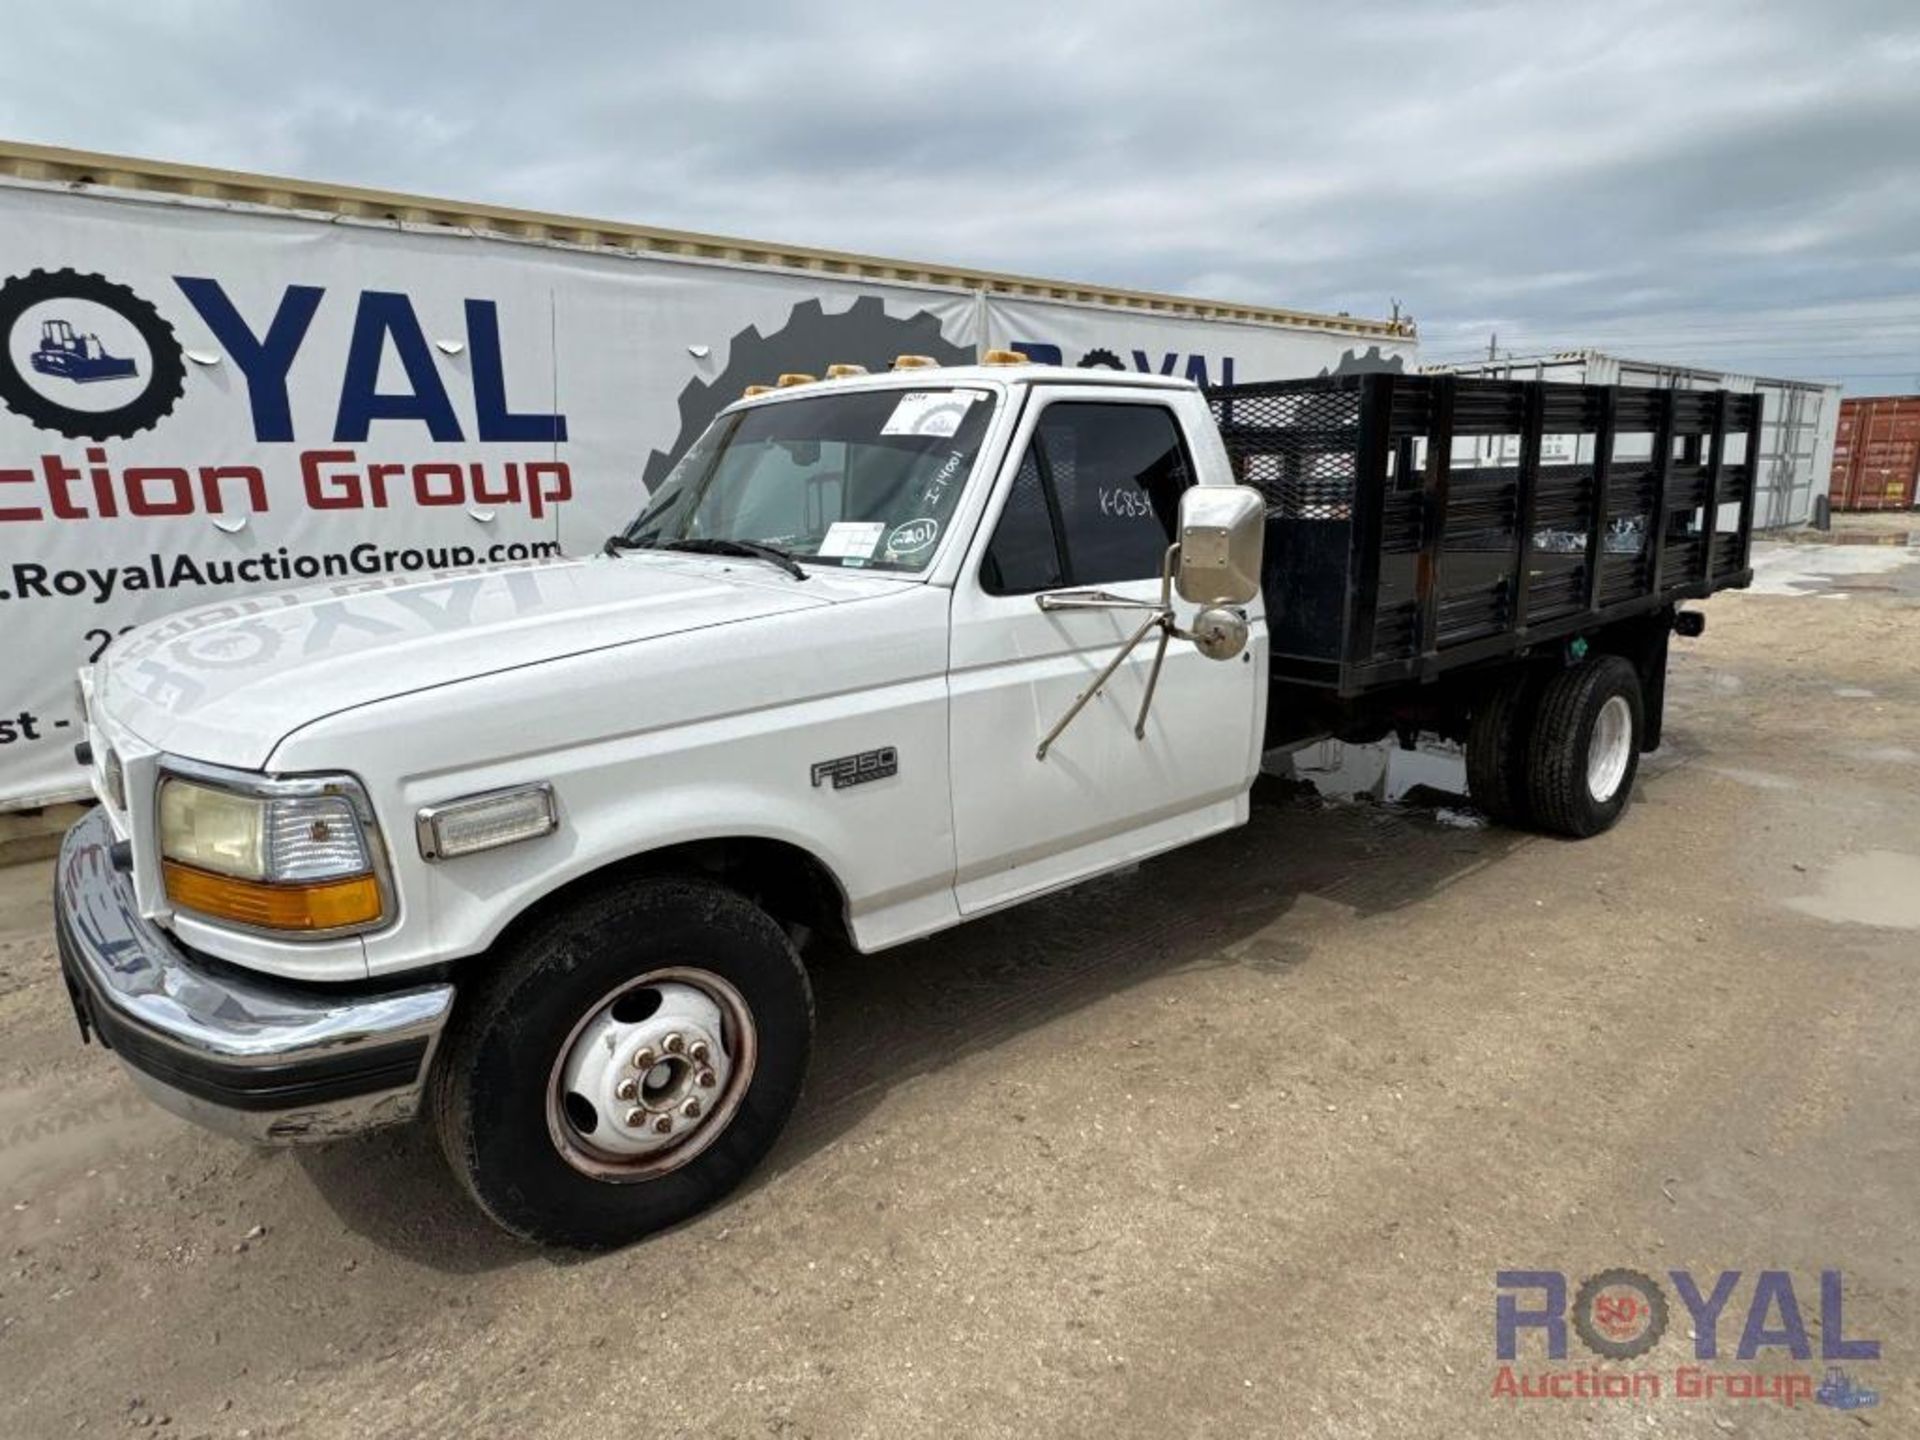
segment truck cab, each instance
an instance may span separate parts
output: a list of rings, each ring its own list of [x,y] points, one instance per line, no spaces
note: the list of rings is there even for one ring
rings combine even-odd
[[[587,1246],[618,1244],[690,1215],[735,1184],[770,1146],[798,1094],[812,1028],[802,944],[822,930],[868,952],[899,944],[1244,822],[1267,728],[1268,634],[1259,585],[1265,502],[1237,483],[1205,396],[1184,380],[1044,366],[990,354],[990,364],[779,377],[727,407],[599,556],[276,593],[184,613],[129,634],[80,679],[98,807],[67,837],[56,879],[61,954],[82,1029],[113,1048],[145,1090],[177,1112],[260,1141],[318,1141],[431,1112],[455,1172],[493,1219],[531,1239]]]

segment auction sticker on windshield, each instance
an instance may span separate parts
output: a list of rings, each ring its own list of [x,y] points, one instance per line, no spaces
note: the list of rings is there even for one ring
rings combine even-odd
[[[886,529],[884,522],[843,522],[831,523],[816,553],[818,558],[867,558],[872,556]]]
[[[955,434],[972,404],[985,397],[984,392],[969,390],[950,390],[929,392],[906,392],[880,430],[882,435],[913,435],[946,438]]]

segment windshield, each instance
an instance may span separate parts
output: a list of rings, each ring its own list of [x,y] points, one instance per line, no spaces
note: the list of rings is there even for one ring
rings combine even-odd
[[[994,406],[988,390],[950,387],[908,391],[893,389],[825,393],[736,412],[714,422],[669,474],[622,536],[623,549],[661,547],[681,542],[742,541],[775,546],[808,563],[918,571],[930,561],[967,478]]]

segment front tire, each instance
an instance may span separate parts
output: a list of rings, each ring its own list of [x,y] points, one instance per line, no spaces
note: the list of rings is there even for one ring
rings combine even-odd
[[[589,894],[510,945],[463,1003],[434,1072],[433,1112],[448,1162],[484,1211],[504,1229],[539,1243],[597,1250],[626,1244],[699,1213],[734,1188],[771,1148],[793,1108],[806,1067],[812,1034],[812,993],[797,954],[776,921],[741,896],[707,880],[660,877],[624,882]]]
[[[1638,672],[1630,662],[1619,656],[1601,654],[1554,676],[1541,695],[1528,751],[1527,801],[1534,823],[1544,831],[1585,839],[1612,827],[1628,803],[1637,768],[1643,729],[1643,701]]]

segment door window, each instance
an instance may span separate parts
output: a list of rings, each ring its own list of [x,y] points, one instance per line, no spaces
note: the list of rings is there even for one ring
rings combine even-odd
[[[1042,412],[984,559],[981,580],[989,594],[1026,594],[1066,586],[1084,586],[1157,577],[1176,530],[1179,496],[1191,482],[1191,472],[1172,412],[1158,406],[1091,402],[1058,402]]]

